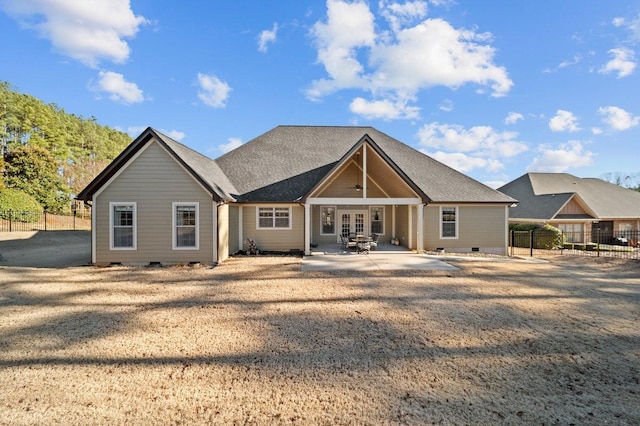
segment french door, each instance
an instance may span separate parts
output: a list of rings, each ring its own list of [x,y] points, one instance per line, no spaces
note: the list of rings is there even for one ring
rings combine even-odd
[[[360,211],[340,211],[338,216],[340,220],[338,224],[340,232],[338,236],[338,243],[340,240],[340,236],[345,236],[347,237],[352,234],[361,235],[366,235],[367,230],[366,223],[366,212]]]

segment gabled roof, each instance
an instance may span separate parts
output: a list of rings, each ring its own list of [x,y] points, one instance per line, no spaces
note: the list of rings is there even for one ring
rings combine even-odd
[[[594,178],[581,178],[565,173],[528,173],[503,186],[498,190],[519,200],[518,206],[510,210],[510,218],[518,218],[550,220],[554,218],[568,201],[573,198],[579,200],[593,216],[594,219],[621,219],[625,218],[636,219],[640,217],[640,193]]]
[[[371,127],[349,126],[278,126],[215,160],[238,191],[236,197],[238,201],[255,202],[259,201],[288,202],[299,200],[306,196],[323,177],[327,175],[365,135],[376,145],[389,163],[394,165],[430,202],[489,203],[514,203],[514,199],[484,185],[389,136]]]
[[[75,198],[89,202],[95,193],[104,185],[132,158],[150,141],[155,140],[169,152],[175,160],[179,163],[217,200],[234,200],[231,194],[237,192],[227,177],[213,160],[193,150],[163,134],[149,127],[139,136]]]

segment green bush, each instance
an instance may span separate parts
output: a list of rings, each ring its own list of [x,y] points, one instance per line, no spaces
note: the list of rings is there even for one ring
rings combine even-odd
[[[10,188],[0,190],[0,218],[7,220],[11,219],[12,220],[31,223],[39,220],[43,212],[43,208],[35,199],[35,198],[19,190]]]
[[[510,224],[509,227],[510,231],[514,231],[512,245],[515,247],[524,247],[529,248],[531,244],[531,232],[533,232],[533,249],[558,249],[563,248],[564,240],[563,233],[558,229],[549,225],[540,226],[539,224],[525,223],[518,223],[516,224]]]

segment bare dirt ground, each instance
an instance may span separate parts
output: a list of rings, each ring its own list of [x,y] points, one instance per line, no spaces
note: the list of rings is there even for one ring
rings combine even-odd
[[[561,257],[546,264],[456,261],[459,271],[327,272],[301,272],[301,259],[292,257],[234,258],[215,268],[198,267],[148,268],[109,267],[37,268],[0,264],[0,425],[73,424],[523,424],[640,424],[640,271],[639,261]]]

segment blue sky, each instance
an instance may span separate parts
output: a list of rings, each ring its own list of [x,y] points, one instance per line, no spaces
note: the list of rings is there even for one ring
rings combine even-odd
[[[529,171],[566,172],[583,177],[598,177],[608,173],[639,173],[640,163],[640,1],[616,0],[473,1],[313,0],[217,1],[113,0],[0,0],[0,43],[4,59],[0,68],[0,79],[48,103],[54,103],[67,111],[128,132],[134,137],[150,125],[212,158],[281,124],[372,126],[495,188]]]

